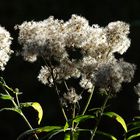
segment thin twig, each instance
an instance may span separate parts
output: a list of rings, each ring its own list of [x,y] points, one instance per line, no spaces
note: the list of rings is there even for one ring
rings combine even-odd
[[[53,74],[53,69],[50,65],[52,80],[53,78],[53,82],[55,89],[55,90],[58,96],[61,109],[64,117],[67,122],[68,120],[68,119],[64,109],[61,104],[60,100],[60,96],[59,91],[57,85],[55,81],[54,72]]]
[[[110,95],[108,94],[105,99],[103,104],[101,108],[101,111],[97,119],[96,125],[95,126],[91,134],[92,134],[90,140],[94,140],[93,139],[95,136],[97,130],[100,122],[101,120],[101,118],[103,114],[106,107],[106,105],[110,97]]]
[[[84,115],[86,112],[88,108],[92,98],[94,91],[95,88],[94,85],[91,91],[88,99],[83,111],[81,114],[82,115]],[[77,123],[75,127],[75,129],[78,127],[79,123]]]
[[[22,110],[20,109],[20,104],[17,96],[18,96],[17,93],[11,88],[7,86],[6,83],[3,84],[1,81],[0,84],[2,85],[2,87],[7,95],[11,96],[10,93],[8,91],[10,89],[10,91],[12,91],[13,92],[14,91],[16,94],[17,105],[16,102],[14,101],[14,98],[11,98],[11,101],[16,109],[20,110],[19,113],[23,117],[24,120],[32,131],[33,130],[33,128],[23,113]],[[38,136],[36,134],[34,135],[36,139],[36,140],[39,140]],[[6,88],[8,88],[6,89]],[[8,90],[7,90],[8,89]]]

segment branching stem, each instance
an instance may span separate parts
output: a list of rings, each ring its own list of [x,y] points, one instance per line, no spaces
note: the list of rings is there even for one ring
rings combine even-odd
[[[99,115],[97,119],[97,121],[93,130],[91,134],[91,136],[90,140],[94,140],[93,139],[95,136],[97,130],[100,122],[101,120],[101,118],[103,114],[107,103],[110,98],[110,97],[109,93],[107,96],[106,94],[106,97],[100,111]]]
[[[25,116],[20,107],[20,104],[18,99],[18,95],[14,90],[6,85],[6,83],[4,83],[0,82],[1,85],[6,94],[12,97],[11,100],[11,101],[16,109],[20,110],[19,111],[18,113],[19,113],[27,124],[31,131],[32,129],[33,131],[33,128],[26,117]],[[14,99],[10,94],[8,91],[9,90],[13,92],[13,90],[15,94],[16,93],[16,96],[17,104]],[[38,136],[36,134],[34,135],[36,140],[39,140]],[[8,89],[8,90],[7,91],[7,89]]]

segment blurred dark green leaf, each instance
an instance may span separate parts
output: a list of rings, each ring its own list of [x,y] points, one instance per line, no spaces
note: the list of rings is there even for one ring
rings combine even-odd
[[[64,137],[64,140],[70,140],[70,133],[66,133]]]
[[[100,135],[104,136],[110,139],[111,140],[117,140],[117,138],[116,138],[112,135],[111,134],[100,131],[95,132]]]
[[[95,116],[91,115],[78,115],[80,116],[76,116],[73,120],[73,122],[78,123],[85,121],[89,119],[95,119]]]
[[[140,133],[138,133],[136,134],[132,135],[126,139],[129,140],[133,140],[131,139],[136,140],[134,139],[140,137]]]
[[[0,112],[3,111],[13,111],[18,113],[21,114],[21,110],[20,109],[12,108],[2,108],[1,110],[0,108]]]
[[[19,135],[20,136],[16,139],[19,140],[23,138],[23,137],[27,135],[41,133],[41,132],[45,132],[49,134],[48,136],[49,138],[47,139],[50,139],[55,135],[61,132],[63,132],[63,127],[59,126],[44,126],[46,127],[42,127],[31,130],[28,130]]]
[[[7,100],[12,100],[12,96],[0,93],[0,99]]]

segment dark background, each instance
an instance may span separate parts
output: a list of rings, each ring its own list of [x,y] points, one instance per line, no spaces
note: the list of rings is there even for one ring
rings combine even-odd
[[[81,0],[0,0],[0,25],[5,27],[11,34],[14,39],[11,48],[15,50],[19,50],[22,48],[17,43],[18,32],[14,30],[14,26],[21,23],[26,20],[27,21],[33,20],[37,21],[45,19],[52,15],[56,18],[67,20],[70,18],[71,14],[77,14],[83,16],[89,20],[91,26],[93,24],[98,24],[102,26],[106,26],[109,22],[113,21],[120,20],[127,22],[131,25],[131,30],[130,37],[132,42],[131,46],[127,52],[123,56],[126,61],[137,64],[137,68],[136,73],[134,79],[131,84],[124,85],[123,89],[120,93],[117,98],[113,99],[111,103],[112,105],[112,110],[115,111],[121,115],[127,120],[131,120],[132,116],[139,113],[136,107],[137,98],[133,91],[133,86],[140,81],[140,62],[139,64],[140,56],[140,50],[139,46],[140,42],[140,0],[85,0],[87,1]],[[60,109],[55,107],[59,105],[56,97],[57,97],[53,90],[46,87],[37,81],[37,76],[41,67],[41,61],[36,62],[32,64],[24,61],[20,56],[13,55],[6,67],[5,71],[1,73],[4,78],[9,86],[14,88],[18,88],[24,93],[20,97],[21,102],[37,101],[41,104],[44,110],[44,116],[42,121],[41,126],[46,125],[55,125],[63,123],[62,115]],[[20,116],[14,113],[5,111],[5,112],[0,113],[0,140],[15,140],[18,135],[23,131],[27,130],[27,127],[23,120],[20,117]],[[37,127],[36,112],[31,109],[24,111],[34,127]],[[0,100],[0,108],[4,107],[10,103],[6,103]]]

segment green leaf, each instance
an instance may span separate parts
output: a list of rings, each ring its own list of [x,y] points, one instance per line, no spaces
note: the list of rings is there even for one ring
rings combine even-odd
[[[64,133],[66,131],[69,126],[69,123],[66,121],[64,128]]]
[[[58,134],[65,131],[62,130],[64,129],[59,129],[61,130],[54,130],[48,133],[47,138],[48,136],[48,140],[53,139],[51,138]]]
[[[131,135],[131,136],[127,138],[127,140],[131,140],[135,138],[140,137],[140,133],[136,133],[138,134]]]
[[[37,102],[29,102],[25,103],[21,103],[21,105],[20,103],[21,107],[33,107],[38,113],[38,123],[39,125],[41,121],[43,116],[43,111],[41,105]]]
[[[98,107],[99,108],[94,108],[87,110],[90,111],[97,111],[102,109]]]
[[[17,139],[18,140],[19,140],[25,136],[31,134],[36,134],[34,133],[38,134],[36,133],[47,132],[49,134],[49,138],[47,139],[50,139],[55,135],[61,132],[63,132],[63,127],[59,126],[44,126],[46,127],[42,127],[31,130],[28,130],[26,131],[21,134],[20,135]]]
[[[1,110],[0,108],[0,112],[3,111],[13,111],[18,113],[21,114],[21,110],[20,109],[12,108],[2,108]]]
[[[36,102],[35,101],[32,105],[33,108],[37,111],[38,111],[38,115],[39,121],[38,119],[38,123],[39,125],[41,121],[43,116],[43,112],[42,108],[40,104]]]
[[[103,115],[107,116],[114,119],[121,124],[121,125],[124,129],[126,133],[127,131],[127,127],[125,122],[123,118],[119,115],[113,112],[105,112]]]
[[[63,129],[63,127],[61,126],[46,126],[44,127],[43,127],[35,129],[35,132],[39,133],[42,132],[50,132],[51,131]]]
[[[0,98],[4,100],[12,100],[12,96],[0,93]]]
[[[76,116],[73,120],[73,122],[78,123],[82,122],[88,119],[95,119],[95,116],[91,115],[78,115],[80,116]]]
[[[64,140],[70,140],[70,133],[65,133]]]
[[[140,124],[140,121],[133,121],[135,122],[131,122],[127,125],[130,126],[138,126],[139,128]]]
[[[79,132],[74,132],[74,140],[78,140]]]
[[[71,135],[69,131],[68,133],[65,133],[64,140],[71,140]],[[78,140],[79,132],[73,132],[73,138],[72,139],[74,140]]]
[[[102,135],[112,140],[117,140],[117,138],[116,138],[112,135],[111,134],[100,131],[95,132],[100,135]]]
[[[140,126],[137,126],[133,127],[126,132],[129,133],[136,130],[140,129]]]
[[[140,120],[140,116],[135,116],[134,119],[136,120]]]

